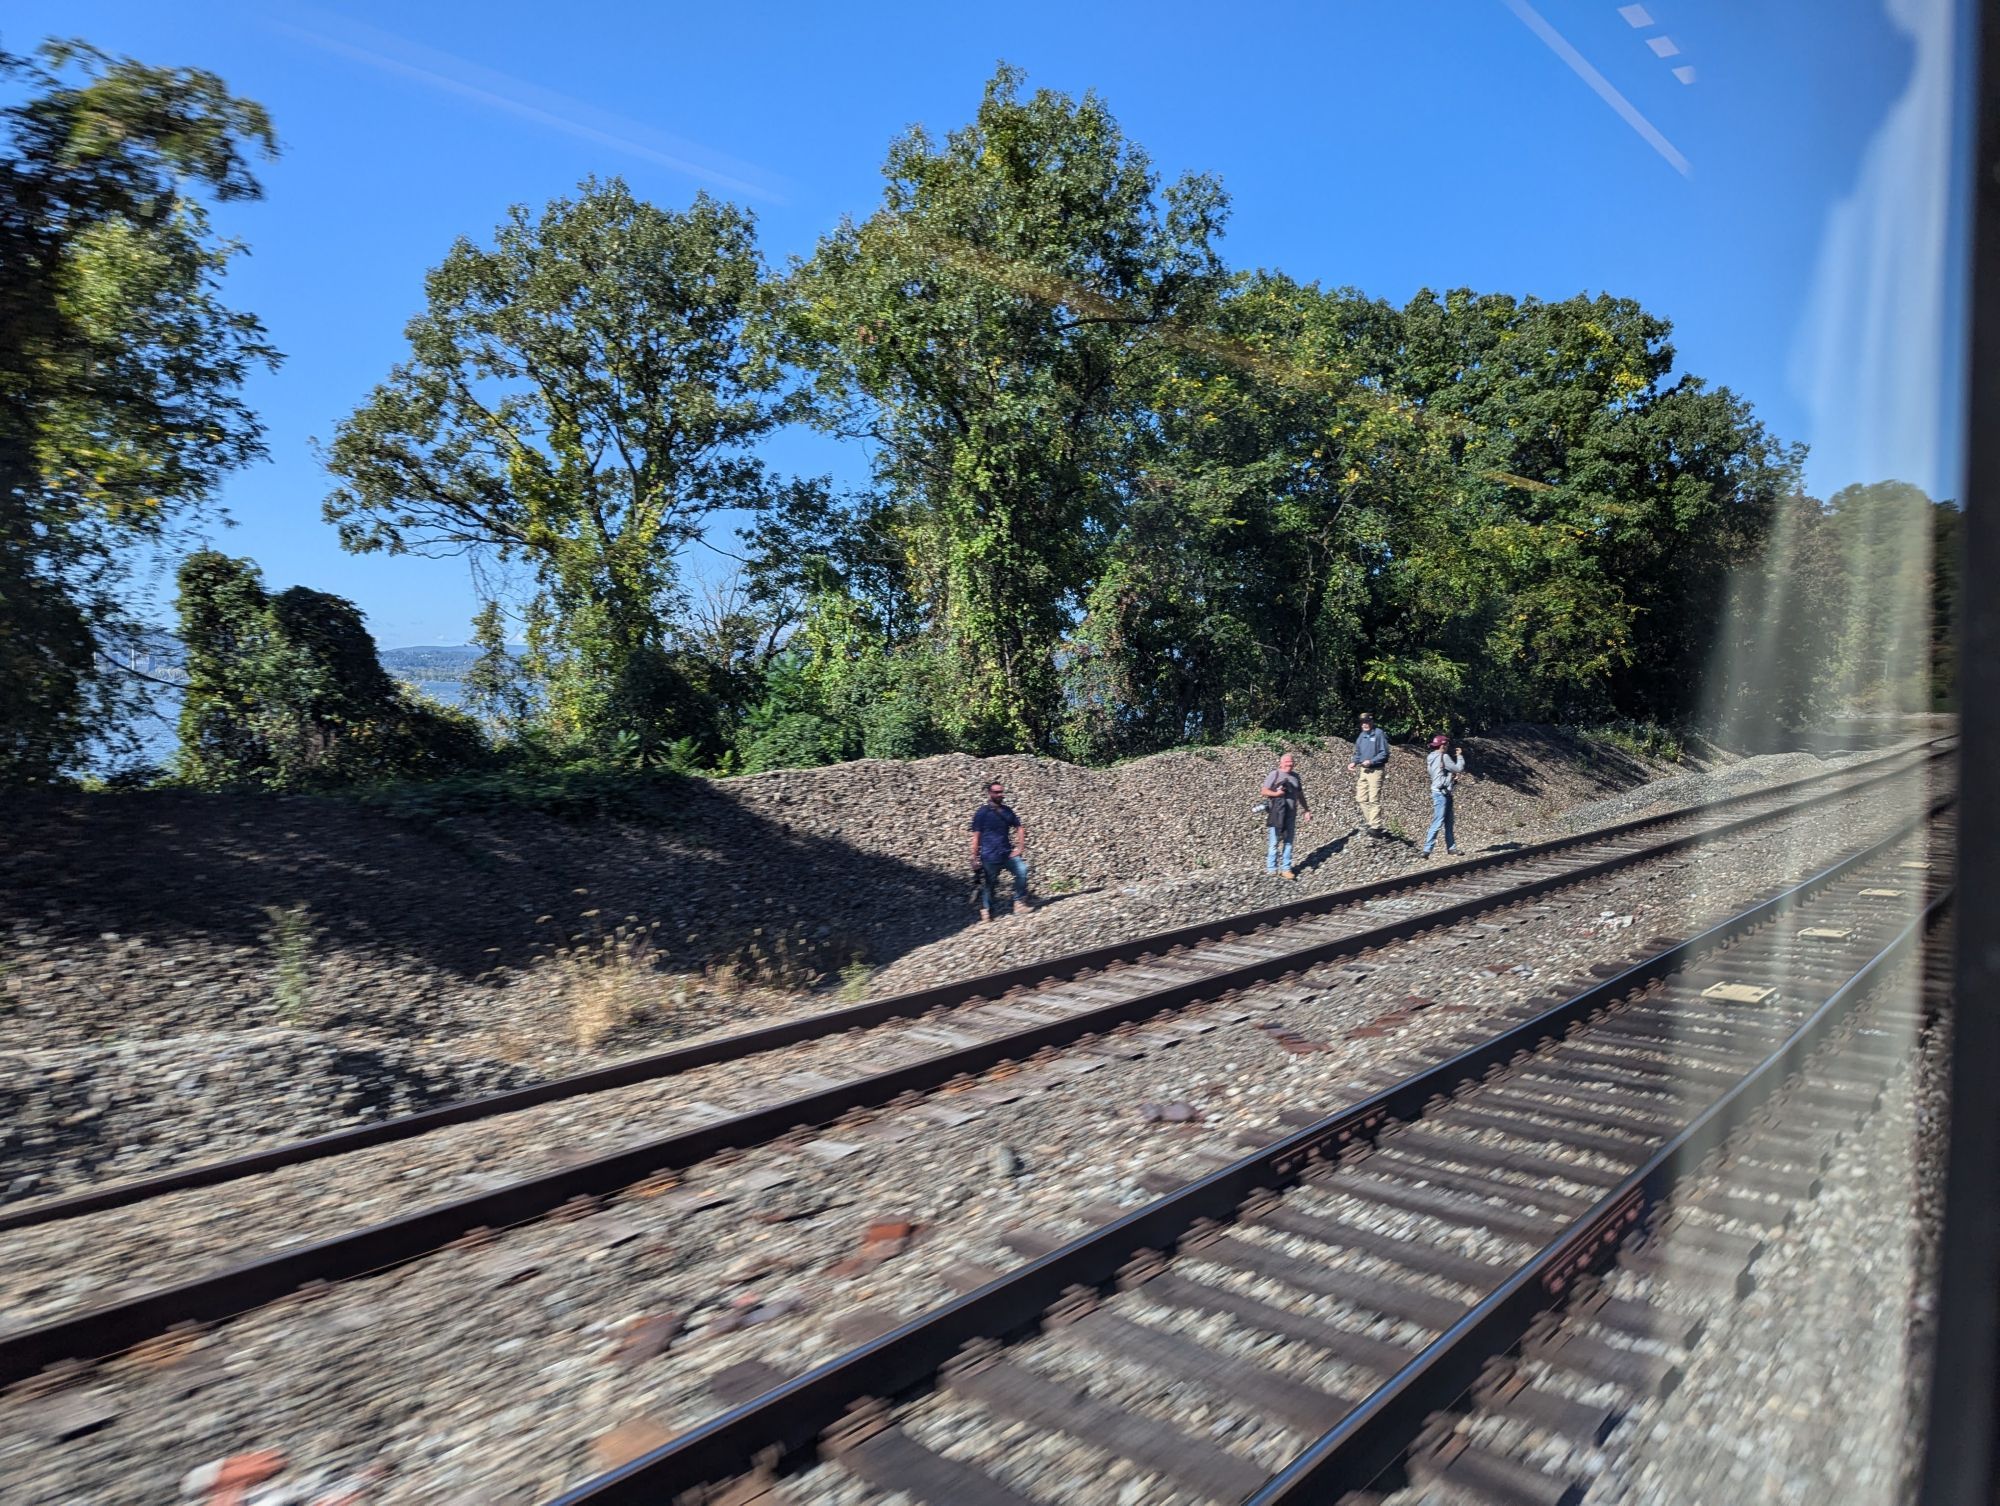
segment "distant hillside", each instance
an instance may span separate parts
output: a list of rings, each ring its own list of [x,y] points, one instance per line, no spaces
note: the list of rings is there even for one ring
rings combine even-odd
[[[415,680],[455,681],[463,679],[480,654],[478,647],[468,645],[450,646],[416,646],[380,649],[379,656],[385,669],[398,677]]]
[[[377,650],[384,669],[396,678],[422,683],[455,683],[463,680],[471,665],[478,659],[480,650],[472,645],[420,645]],[[141,635],[134,653],[116,655],[118,661],[156,679],[174,683],[185,683],[185,648],[173,633],[155,628]]]

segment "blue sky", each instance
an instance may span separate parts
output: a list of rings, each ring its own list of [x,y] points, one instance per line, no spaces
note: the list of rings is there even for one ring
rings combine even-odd
[[[261,315],[288,361],[249,392],[269,428],[270,461],[232,479],[224,500],[238,524],[215,542],[259,560],[273,584],[304,583],[356,599],[383,645],[463,641],[476,600],[464,562],[345,556],[318,512],[327,485],[309,451],[397,360],[424,275],[458,235],[485,238],[510,205],[569,193],[586,174],[622,174],[641,195],[678,207],[703,187],[754,208],[769,258],[806,254],[843,213],[865,214],[878,201],[884,147],[911,122],[943,132],[968,118],[997,59],[1026,68],[1031,86],[1100,93],[1162,172],[1213,171],[1233,196],[1228,258],[1401,301],[1425,285],[1545,296],[1611,290],[1673,320],[1681,366],[1748,395],[1777,434],[1815,446],[1807,478],[1817,492],[1891,473],[1951,495],[1954,461],[1938,413],[1954,354],[1947,178],[1952,0],[1833,0],[1817,5],[1647,0],[1644,9],[1598,0],[1338,0],[1253,6],[1017,4],[719,5],[572,0],[565,4],[155,4],[14,0],[0,42],[17,51],[59,33],[156,63],[204,66],[271,109],[284,146],[261,203],[230,209],[222,223],[252,247],[229,279],[232,301]],[[775,440],[768,455],[780,467],[859,473],[859,459],[800,434]]]

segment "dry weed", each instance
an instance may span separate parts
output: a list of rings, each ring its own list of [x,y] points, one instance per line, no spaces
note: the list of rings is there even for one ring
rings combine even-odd
[[[491,1051],[499,1060],[514,1065],[524,1065],[538,1060],[541,1054],[532,1036],[516,1026],[502,1025],[494,1033]]]
[[[737,1001],[750,992],[789,994],[804,992],[816,987],[824,978],[824,971],[817,965],[811,948],[798,938],[783,932],[768,934],[761,926],[739,947],[705,969],[706,988],[722,997]]]
[[[633,916],[613,927],[575,933],[552,952],[549,961],[576,1046],[587,1051],[596,1050],[610,1035],[633,1023],[663,1001],[662,955],[653,944],[657,923],[639,925]],[[595,921],[598,911],[587,911],[583,918]]]

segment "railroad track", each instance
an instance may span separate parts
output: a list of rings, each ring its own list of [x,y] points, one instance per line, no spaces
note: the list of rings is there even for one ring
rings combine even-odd
[[[1118,973],[1088,973],[1074,960],[950,986],[973,998],[993,998],[1021,974],[1070,971],[1068,991],[1052,990],[953,1014],[951,1026],[918,1026],[915,1059],[733,1115],[699,1114],[696,1122],[602,1156],[419,1211],[136,1293],[0,1336],[0,1386],[31,1377],[46,1366],[113,1355],[178,1325],[222,1320],[316,1283],[356,1278],[430,1253],[460,1239],[562,1210],[585,1211],[605,1195],[651,1182],[721,1152],[759,1145],[987,1072],[1159,1015],[1374,948],[1783,819],[1806,804],[1857,796],[1930,768],[1944,753],[1934,747],[1692,812],[1653,818],[1400,881],[1281,907],[1222,926],[1190,928],[1104,951],[1130,955]],[[0,1230],[86,1214],[222,1179],[182,1175],[96,1192],[0,1217]],[[318,1158],[337,1135],[230,1163],[236,1175]],[[1385,900],[1406,906],[1418,895],[1425,907],[1383,923],[1369,906]],[[767,1031],[735,1038],[753,1052],[772,1050]],[[895,1015],[917,994],[861,1007]],[[463,1108],[486,1111],[514,1094]],[[1658,829],[1673,824],[1689,828],[1661,838]]]
[[[954,1036],[1034,1050],[1120,1023],[1118,1006],[1140,1001],[1155,1009],[1182,1007],[1258,979],[1245,976],[1245,964],[1289,970],[1386,944],[1430,928],[1645,861],[1736,835],[1803,809],[1877,787],[1952,755],[1957,740],[1946,738],[1778,786],[1331,892],[1261,910],[887,997],[617,1062],[606,1067],[219,1160],[0,1209],[0,1233],[134,1204],[163,1195],[223,1183],[567,1100],[652,1082],[813,1042],[827,1043],[895,1021],[921,1020]],[[1024,1038],[1022,1025],[1055,1026],[1041,1042]],[[907,1086],[919,1090],[928,1085],[914,1076]]]
[[[1531,1320],[1512,1354],[1489,1361],[1468,1392],[1427,1418],[1404,1447],[1404,1424],[1381,1440],[1398,1460],[1367,1489],[1340,1496],[1341,1506],[1420,1506],[1440,1484],[1465,1506],[1577,1506],[1598,1478],[1663,1465],[1677,1497],[1690,1500],[1741,1494],[1711,1478],[1712,1465],[1673,1446],[1661,1460],[1654,1446],[1671,1392],[1684,1382],[1704,1383],[1704,1365],[1724,1361],[1741,1338],[1730,1334],[1734,1308],[1752,1282],[1786,1292],[1799,1273],[1771,1251],[1818,1194],[1816,1177],[1852,1139],[1861,1158],[1885,1127],[1871,1121],[1870,1105],[1893,1124],[1905,1096],[1918,1094],[1923,1055],[1936,1052],[1953,984],[1948,916],[1928,929],[1919,959],[1895,958],[1889,980],[1871,989],[1770,1102],[1679,1182],[1669,1195],[1692,1218],[1716,1209],[1756,1247],[1720,1260],[1696,1247],[1671,1219],[1660,1219],[1645,1243],[1621,1254],[1619,1266]],[[1550,1427],[1520,1397],[1563,1368],[1562,1352],[1589,1353],[1620,1334],[1600,1319],[1601,1296],[1613,1298],[1614,1314],[1647,1313],[1646,1340],[1654,1350],[1612,1395]],[[1321,1477],[1306,1468],[1269,1496],[1276,1500],[1322,1500],[1334,1480],[1367,1467],[1358,1460],[1336,1462],[1329,1447]],[[1813,1233],[1809,1267],[1823,1279],[1837,1279],[1851,1252]],[[1820,1438],[1823,1455],[1855,1456],[1855,1439]],[[1894,1342],[1920,1353],[1914,1336],[1889,1323]],[[1842,1168],[1849,1194],[1854,1191],[1852,1168]],[[1840,1479],[1837,1466],[1821,1472],[1821,1479]]]
[[[1695,1324],[1662,1305],[1611,1296],[1594,1278],[1611,1263],[1740,1292],[1768,1231],[1815,1191],[1828,1137],[1859,1124],[1909,1050],[1920,1022],[1900,992],[1950,905],[1948,800],[1924,816],[1798,884],[1435,1066],[1086,1234],[1021,1239],[1028,1264],[796,1378],[747,1362],[711,1381],[728,1410],[661,1448],[563,1495],[555,1506],[674,1502],[866,1502],[885,1494],[937,1506],[1027,1506],[1039,1500],[1324,1503],[1409,1474],[1509,1505],[1577,1501],[1581,1484],[1484,1446],[1447,1411],[1470,1393],[1478,1410],[1586,1443],[1602,1439],[1631,1399],[1674,1383],[1674,1364],[1659,1351],[1691,1340]]]

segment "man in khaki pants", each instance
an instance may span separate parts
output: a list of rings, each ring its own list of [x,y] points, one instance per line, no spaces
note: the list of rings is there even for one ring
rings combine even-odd
[[[1386,835],[1381,813],[1381,792],[1384,770],[1389,754],[1389,745],[1386,736],[1375,724],[1371,713],[1363,712],[1360,717],[1360,731],[1350,765],[1357,773],[1355,796],[1370,835],[1378,838]]]

